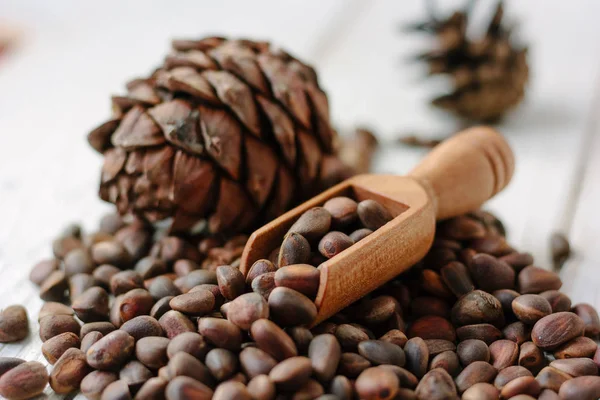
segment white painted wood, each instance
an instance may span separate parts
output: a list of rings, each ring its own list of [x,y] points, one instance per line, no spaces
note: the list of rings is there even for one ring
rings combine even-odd
[[[577,188],[577,200],[574,206],[574,216],[572,225],[564,231],[569,236],[573,252],[572,256],[562,269],[561,274],[564,284],[562,289],[570,294],[574,303],[587,302],[600,309],[600,256],[600,214],[599,210],[600,200],[600,119],[596,117],[591,124],[586,148],[582,155],[586,159],[579,184]]]
[[[575,165],[580,153],[588,115],[594,111],[590,108],[600,64],[600,52],[596,42],[600,34],[600,26],[588,17],[600,13],[600,3],[591,0],[579,2],[577,8],[566,2],[537,0],[524,2],[507,1],[507,12],[522,22],[521,35],[530,45],[531,82],[526,102],[497,127],[506,135],[516,154],[516,173],[510,187],[488,204],[507,224],[511,242],[520,248],[532,252],[540,265],[549,266],[547,239],[552,231],[563,224],[561,218],[565,211],[565,193],[574,177]],[[362,9],[361,17],[347,27],[329,47],[331,51],[323,56],[318,63],[321,79],[329,90],[334,119],[346,126],[361,123],[370,123],[381,136],[392,142],[399,132],[421,131],[435,135],[453,128],[457,123],[428,105],[428,100],[435,93],[444,89],[445,82],[436,78],[426,82],[419,78],[425,73],[420,65],[406,65],[403,60],[428,45],[425,37],[398,32],[399,25],[425,16],[424,2],[418,1],[377,0]],[[424,151],[386,144],[376,164],[376,172],[406,173]],[[464,2],[458,1],[438,1],[445,9]],[[485,0],[477,3],[490,6],[496,2]]]
[[[41,304],[35,288],[26,280],[30,266],[37,260],[50,254],[50,240],[67,222],[80,221],[90,229],[109,207],[98,200],[96,194],[100,160],[85,142],[85,133],[109,115],[109,94],[119,92],[127,78],[146,73],[166,53],[169,37],[221,33],[271,39],[306,59],[316,62],[322,83],[328,88],[335,120],[345,128],[361,122],[373,126],[386,141],[376,162],[375,171],[405,173],[423,155],[423,151],[390,145],[397,132],[411,130],[439,133],[449,130],[456,122],[427,106],[427,99],[445,84],[439,80],[419,81],[422,70],[416,65],[407,65],[402,59],[428,44],[425,38],[398,33],[398,25],[424,15],[423,1],[374,0],[364,1],[325,0],[249,1],[121,1],[85,2],[74,0],[1,0],[0,18],[18,22],[32,30],[17,53],[0,62],[0,307],[16,303],[26,304],[32,318],[32,335],[23,343],[0,346],[0,355],[42,360],[35,316]],[[595,20],[600,13],[599,1],[582,0],[575,5],[560,0],[531,0],[526,2],[508,1],[508,10],[523,22],[523,36],[531,45],[532,82],[526,103],[500,126],[517,154],[517,170],[512,186],[489,205],[508,225],[511,242],[520,249],[533,252],[543,266],[548,266],[547,245],[550,232],[571,224],[563,219],[568,203],[565,196],[578,173],[576,162],[582,154],[587,123],[594,110],[591,101],[596,88],[600,55],[596,42],[600,29]],[[574,300],[595,302],[600,256],[597,250],[599,183],[595,173],[600,167],[597,155],[588,165],[571,233],[577,256],[567,266],[562,278],[575,277],[564,286]],[[459,1],[439,1],[447,9]],[[597,131],[594,154],[600,154]]]
[[[21,302],[29,309],[32,335],[23,343],[0,345],[0,356],[14,356],[46,363],[41,355],[36,316],[42,304],[33,285],[27,279],[30,267],[38,260],[51,255],[50,241],[68,222],[79,221],[91,231],[100,216],[111,208],[97,199],[97,189],[101,160],[90,148],[85,139],[87,132],[110,115],[110,93],[120,93],[126,80],[149,72],[166,55],[171,37],[200,37],[213,34],[269,39],[309,61],[313,49],[321,45],[323,36],[348,2],[341,0],[329,1],[325,4],[319,0],[197,1],[111,1],[94,2],[71,0],[48,1],[40,0],[1,0],[0,17],[21,24],[28,34],[16,53],[2,59],[0,69],[0,307]],[[58,398],[49,388],[45,391],[51,399]]]

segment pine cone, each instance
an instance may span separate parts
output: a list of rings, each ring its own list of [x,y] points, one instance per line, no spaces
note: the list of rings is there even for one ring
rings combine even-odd
[[[350,174],[335,155],[336,133],[330,124],[327,96],[320,88],[314,70],[283,51],[273,48],[269,43],[209,37],[201,40],[174,40],[172,52],[148,79],[135,79],[127,84],[127,95],[112,97],[113,118],[90,132],[88,142],[104,156],[100,188],[100,198],[116,205],[121,214],[130,213],[154,222],[171,219],[171,231],[198,231],[207,219],[209,232],[239,232],[280,215],[292,205],[322,189],[322,182],[338,181]]]
[[[424,31],[437,35],[438,46],[436,50],[422,54],[418,58],[427,62],[429,66],[429,74],[448,74],[452,79],[454,89],[451,93],[445,94],[432,100],[432,104],[467,119],[489,122],[497,120],[509,109],[520,103],[523,98],[528,77],[527,49],[514,44],[511,35],[511,29],[502,23],[503,13],[503,4],[499,1],[494,15],[483,37],[476,40],[469,39],[466,35],[466,29],[469,22],[469,7],[464,11],[456,12],[446,20],[433,20],[412,27],[413,30]]]

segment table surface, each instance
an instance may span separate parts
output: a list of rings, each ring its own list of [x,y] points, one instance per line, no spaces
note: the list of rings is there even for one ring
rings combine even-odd
[[[425,38],[400,32],[401,24],[425,17],[424,1],[373,0],[201,1],[122,1],[84,2],[73,0],[1,0],[0,20],[18,24],[24,33],[18,48],[0,61],[0,307],[20,302],[29,308],[33,332],[38,329],[34,318],[42,303],[26,275],[34,262],[51,254],[50,241],[67,223],[77,221],[90,230],[110,207],[99,200],[96,194],[101,160],[86,144],[85,134],[110,114],[109,95],[122,92],[125,80],[146,73],[164,57],[171,37],[198,37],[211,34],[269,39],[315,65],[328,94],[335,123],[345,129],[362,123],[375,129],[384,144],[375,159],[374,171],[405,174],[426,152],[394,144],[400,132],[417,131],[433,135],[454,130],[459,123],[428,105],[428,99],[445,86],[443,80],[422,80],[422,67],[405,63],[406,58],[428,44]],[[486,206],[506,223],[510,242],[518,249],[533,253],[538,266],[550,267],[549,236],[557,230],[568,235],[575,253],[562,269],[563,288],[575,302],[588,302],[600,307],[600,240],[600,177],[600,79],[599,24],[594,21],[600,13],[600,1],[582,0],[576,5],[564,1],[532,0],[526,2],[508,1],[507,15],[521,22],[520,36],[530,45],[531,80],[525,102],[498,126],[515,150],[517,165],[512,184]],[[24,343],[0,345],[0,355],[42,360],[38,335],[34,333]],[[439,1],[441,10],[453,8],[462,1]],[[480,1],[491,6],[495,1]]]

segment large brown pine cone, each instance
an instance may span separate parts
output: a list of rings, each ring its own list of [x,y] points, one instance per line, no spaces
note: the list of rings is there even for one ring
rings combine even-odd
[[[503,24],[503,3],[499,2],[492,18],[483,36],[475,39],[469,38],[466,33],[470,15],[469,11],[475,2],[471,1],[466,10],[453,13],[449,18],[431,21],[411,27],[415,30],[425,31],[434,34],[437,39],[437,48],[418,57],[428,63],[430,75],[448,74],[453,82],[453,91],[433,99],[432,104],[468,119],[488,122],[497,120],[509,109],[520,103],[523,98],[528,77],[527,49],[515,43],[511,35],[511,28]]]
[[[88,139],[91,145],[104,156],[99,197],[116,205],[122,214],[131,213],[153,222],[172,218],[170,226],[172,231],[197,231],[207,220],[209,232],[240,232],[279,215],[292,205],[330,184],[346,177],[349,172],[335,155],[336,133],[330,124],[327,96],[320,88],[314,70],[283,51],[272,47],[269,43],[209,37],[201,40],[174,40],[172,52],[150,77],[128,82],[126,95],[112,97],[113,118],[90,132]]]

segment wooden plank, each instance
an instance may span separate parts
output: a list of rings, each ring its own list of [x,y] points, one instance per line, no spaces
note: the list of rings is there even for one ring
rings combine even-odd
[[[550,266],[547,245],[549,235],[560,225],[566,204],[564,195],[576,173],[576,162],[580,156],[587,117],[593,111],[590,107],[595,87],[593,83],[600,64],[600,53],[595,42],[600,35],[600,25],[586,22],[590,15],[600,13],[600,3],[589,1],[577,8],[558,1],[549,2],[539,1],[510,2],[507,8],[508,14],[518,18],[522,23],[521,35],[530,45],[531,82],[525,103],[497,127],[506,135],[516,154],[516,173],[509,188],[489,203],[489,208],[498,214],[507,225],[511,242],[521,249],[531,251],[541,266]],[[406,173],[425,152],[392,145],[399,132],[413,130],[434,133],[453,130],[459,123],[428,106],[428,99],[436,92],[443,90],[446,82],[436,79],[425,81],[418,78],[425,73],[419,65],[407,65],[403,60],[428,45],[424,37],[397,32],[400,24],[425,18],[424,2],[370,1],[370,7],[362,10],[362,17],[349,27],[318,63],[321,78],[330,95],[334,120],[346,126],[369,122],[386,142],[376,163],[378,172]],[[448,9],[462,1],[442,2]],[[572,38],[577,38],[577,46],[573,45]],[[491,6],[494,2],[478,2]],[[555,29],[558,20],[562,29]]]
[[[317,61],[322,83],[329,89],[334,117],[343,126],[369,122],[391,143],[397,131],[409,129],[443,132],[455,123],[426,106],[430,93],[444,85],[440,82],[419,83],[420,69],[402,63],[402,57],[427,43],[423,39],[397,34],[398,23],[423,15],[422,3],[384,0],[366,2],[268,1],[175,2],[158,1],[153,3],[105,1],[97,4],[68,1],[57,2],[5,0],[0,4],[0,14],[36,28],[18,54],[0,65],[0,131],[4,140],[0,152],[0,306],[21,302],[26,304],[33,319],[41,305],[36,289],[27,282],[27,273],[33,261],[50,254],[49,241],[67,221],[79,220],[90,229],[109,207],[98,202],[96,190],[100,159],[89,150],[82,135],[109,114],[108,93],[120,91],[125,78],[145,72],[164,55],[171,35],[185,36],[215,32],[271,38],[303,57]],[[594,86],[590,84],[600,62],[595,41],[600,29],[593,19],[600,9],[600,4],[589,0],[575,8],[564,2],[536,1],[509,3],[526,25],[523,36],[532,41],[533,80],[527,103],[501,126],[517,153],[517,174],[511,188],[489,205],[507,222],[513,243],[523,250],[533,250],[539,260],[546,260],[548,234],[562,224],[561,217],[567,204],[562,197],[578,170],[575,166],[584,145],[583,134]],[[572,239],[576,251],[585,251],[586,264],[576,275],[580,281],[564,285],[569,292],[586,290],[579,301],[597,301],[588,298],[591,286],[583,286],[586,274],[599,275],[590,268],[598,262],[598,253],[587,253],[598,233],[591,216],[596,215],[591,202],[576,214]],[[404,174],[424,153],[385,144],[376,163],[377,170]],[[32,334],[25,344],[0,345],[0,355],[40,359],[38,335]],[[598,189],[586,189],[586,196],[598,200]],[[329,29],[333,17],[346,24]],[[576,264],[577,257],[568,265],[564,275]],[[338,39],[328,43],[323,32]],[[32,319],[32,332],[37,331],[37,323]]]
[[[564,231],[568,236],[572,247],[573,255],[564,266],[561,272],[561,276],[564,282],[563,289],[570,294],[574,304],[580,302],[587,302],[600,309],[600,272],[600,215],[597,208],[600,203],[600,179],[598,175],[600,168],[600,120],[596,114],[591,122],[583,156],[584,161],[581,178],[576,184],[576,194],[573,206],[573,218],[570,225],[565,227]],[[600,106],[600,100],[595,104]]]
[[[0,149],[0,284],[0,307],[17,303],[25,304],[29,312],[32,333],[26,341],[15,344],[0,344],[0,356],[14,356],[46,363],[41,354],[36,315],[42,304],[34,287],[27,279],[30,267],[38,260],[51,255],[51,240],[67,222],[78,221],[90,230],[94,228],[100,216],[112,208],[98,199],[97,189],[101,160],[89,147],[85,140],[86,133],[110,114],[109,94],[121,92],[126,79],[146,73],[166,55],[171,37],[199,37],[216,33],[271,40],[301,57],[310,59],[314,49],[325,42],[329,25],[341,16],[345,1],[335,0],[324,4],[319,0],[263,1],[227,1],[211,2],[185,1],[122,2],[114,0],[97,3],[71,0],[57,2],[6,0],[0,4],[0,15],[33,29],[19,50],[0,65],[0,130],[3,140]],[[46,393],[50,399],[60,398],[48,388]]]

